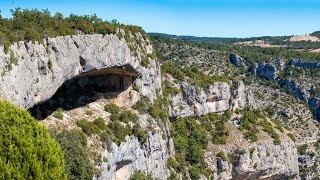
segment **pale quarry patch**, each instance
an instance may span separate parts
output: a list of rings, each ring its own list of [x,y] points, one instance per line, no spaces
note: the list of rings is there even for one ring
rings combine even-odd
[[[305,35],[303,36],[294,36],[290,38],[290,41],[294,41],[292,42],[299,41],[304,41],[319,42],[320,40],[318,37],[315,36]]]

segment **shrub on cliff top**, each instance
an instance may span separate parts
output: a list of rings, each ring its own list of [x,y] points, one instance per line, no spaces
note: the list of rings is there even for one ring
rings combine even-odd
[[[87,15],[81,16],[73,14],[69,15],[69,17],[65,17],[60,13],[58,12],[53,15],[47,10],[40,11],[36,9],[30,9],[32,10],[17,8],[15,10],[11,10],[12,18],[3,18],[0,14],[0,44],[5,46],[6,53],[8,52],[8,48],[11,43],[19,41],[37,41],[41,43],[45,38],[52,37],[71,35],[76,35],[78,30],[86,34],[116,34],[119,28],[123,29],[127,32],[135,33],[140,32],[144,39],[147,39],[147,35],[141,27],[129,25],[124,25],[119,23],[115,20],[110,22],[105,20],[103,20],[95,15]],[[128,36],[128,33],[125,34]]]
[[[66,175],[64,172],[64,155],[58,144],[52,139],[46,129],[35,120],[28,112],[5,101],[0,101],[0,135],[1,139],[0,144],[0,179],[66,179]]]

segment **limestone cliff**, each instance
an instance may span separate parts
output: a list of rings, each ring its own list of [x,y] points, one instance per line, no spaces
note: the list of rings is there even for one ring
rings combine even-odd
[[[231,152],[233,159],[229,159],[225,160],[218,158],[216,162],[217,163],[216,167],[220,173],[216,174],[216,178],[227,179],[288,179],[298,177],[299,173],[299,170],[297,162],[298,160],[298,156],[297,151],[293,142],[288,139],[284,139],[280,145],[274,145],[272,141],[260,141],[256,143],[246,146],[241,152]]]
[[[92,122],[95,118],[102,117],[107,125],[112,119],[111,114],[104,111],[104,105],[111,102],[117,104],[123,109],[133,111],[138,114],[137,122],[146,135],[146,142],[141,144],[138,138],[133,135],[127,135],[119,145],[111,141],[106,147],[97,134],[88,136],[88,150],[101,155],[98,159],[99,163],[94,165],[96,169],[94,179],[128,179],[135,170],[139,169],[151,174],[154,178],[167,179],[170,175],[170,170],[167,166],[167,158],[175,157],[174,144],[170,133],[171,123],[168,118],[164,122],[151,116],[149,112],[143,114],[131,108],[141,97],[146,96],[153,102],[162,95],[162,80],[169,80],[172,87],[176,87],[179,92],[167,95],[170,100],[168,116],[173,119],[182,116],[201,116],[212,112],[219,113],[224,111],[241,109],[250,104],[250,98],[248,90],[242,81],[215,82],[206,89],[195,86],[184,81],[177,82],[169,76],[161,77],[160,65],[152,55],[154,51],[149,40],[138,34],[131,34],[133,43],[114,35],[95,35],[67,36],[47,39],[42,43],[22,42],[12,44],[8,53],[4,53],[4,48],[0,46],[0,97],[6,99],[19,106],[28,109],[46,102],[49,106],[57,101],[68,102],[61,100],[61,96],[55,95],[73,95],[74,91],[66,92],[72,89],[78,89],[92,90],[86,86],[93,85],[89,82],[94,77],[102,75],[108,75],[108,77],[93,79],[96,87],[94,96],[98,98],[94,101],[67,111],[62,111],[63,117],[61,121],[51,113],[42,122],[47,128],[66,129],[80,129],[77,125],[77,121],[82,118],[87,118],[88,122]],[[231,174],[231,169],[223,166],[223,162],[216,164],[210,164],[212,169],[219,169],[221,165],[225,176],[214,174],[213,178],[229,179],[231,178],[240,179],[244,177],[261,178],[280,177],[291,177],[298,174],[296,148],[291,141],[283,140],[280,146],[264,142],[258,142],[242,148],[246,151],[239,158],[239,165],[234,167],[236,176]],[[115,97],[110,98],[99,92],[100,87],[116,89]],[[257,152],[250,158],[249,148],[254,148]],[[125,127],[133,126],[133,122],[119,123]],[[147,58],[148,64],[142,67],[142,62]],[[81,96],[79,101],[83,102],[87,97]],[[60,87],[65,87],[66,91],[59,92]],[[238,66],[242,66],[240,61]]]
[[[211,112],[223,112],[229,109],[243,109],[247,105],[248,105],[250,100],[248,94],[242,81],[236,82],[216,82],[211,85],[206,91],[202,88],[189,84],[185,82],[181,82],[179,85],[175,85],[173,81],[170,82],[173,83],[173,86],[178,86],[181,88],[181,92],[177,94],[170,94],[170,99],[172,99],[171,107],[170,105],[169,110],[169,114],[171,117],[190,116],[198,116],[205,115]]]
[[[107,68],[114,67],[138,74],[138,78],[136,83],[141,89],[141,93],[148,96],[153,100],[156,94],[155,90],[160,88],[160,82],[159,65],[153,59],[149,59],[151,64],[147,68],[140,65],[142,54],[142,49],[135,57],[124,39],[120,39],[115,35],[98,35],[90,35],[68,36],[53,38],[49,38],[42,43],[20,42],[11,45],[11,50],[7,55],[4,51],[4,47],[0,47],[0,87],[1,97],[9,100],[13,103],[24,108],[29,108],[36,104],[46,101],[54,95],[57,90],[65,81],[85,73],[100,70]],[[149,54],[153,53],[149,40],[145,40],[140,36],[135,37],[142,40],[146,53]],[[16,63],[12,65],[12,59],[15,59]],[[121,73],[120,69],[117,73]]]

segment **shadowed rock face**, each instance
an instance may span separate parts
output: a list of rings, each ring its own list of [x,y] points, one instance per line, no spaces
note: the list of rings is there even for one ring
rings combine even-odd
[[[288,66],[292,66],[301,67],[307,69],[320,69],[320,63],[318,62],[309,61],[303,60],[291,60],[288,62]]]
[[[106,68],[85,73],[79,75],[71,79],[64,82],[63,84],[51,98],[43,103],[36,105],[29,110],[33,116],[40,120],[44,119],[55,111],[59,108],[66,110],[70,110],[76,108],[84,106],[87,104],[95,101],[102,98],[109,98],[116,97],[120,92],[124,91],[130,87],[135,80],[138,75],[138,73],[128,67],[123,66],[123,67],[110,68]]]
[[[231,63],[237,67],[244,67],[245,65],[244,59],[236,54],[232,54],[234,53],[230,54],[230,59]]]
[[[276,68],[273,64],[269,63],[256,63],[251,67],[251,71],[253,75],[269,80],[276,80],[278,76],[278,72]]]

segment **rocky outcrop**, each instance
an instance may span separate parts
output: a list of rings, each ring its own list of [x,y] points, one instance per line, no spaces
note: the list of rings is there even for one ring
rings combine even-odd
[[[272,141],[260,141],[252,144],[248,146],[241,152],[236,152],[234,159],[234,163],[233,165],[219,158],[217,162],[220,173],[218,177],[222,179],[276,179],[289,179],[294,177],[298,177],[299,174],[297,149],[292,141],[288,139],[283,139],[280,145],[274,145]]]
[[[251,71],[253,75],[269,80],[276,80],[278,76],[278,71],[276,67],[272,64],[268,63],[256,63],[251,67]]]
[[[244,67],[245,65],[244,59],[238,55],[233,53],[231,54],[230,55],[230,62],[237,67]]]
[[[235,167],[235,174],[234,179],[283,179],[297,176],[299,174],[297,149],[292,141],[288,139],[283,139],[280,145],[274,145],[272,141],[263,141],[255,143],[249,146],[245,152],[245,154],[241,155],[239,159],[239,165]]]
[[[278,58],[275,58],[273,62],[274,62],[274,63],[281,72],[284,68],[285,64],[285,63],[282,59]]]
[[[320,63],[318,62],[309,61],[305,60],[291,60],[288,62],[288,66],[292,66],[299,67],[307,69],[320,69]]]
[[[54,38],[49,38],[42,43],[22,42],[12,44],[8,53],[4,53],[4,47],[0,47],[0,96],[21,107],[28,108],[45,101],[52,97],[58,89],[65,81],[85,73],[112,67],[131,72],[137,73],[138,77],[134,83],[139,86],[143,95],[149,96],[152,101],[155,98],[156,90],[160,88],[161,84],[159,65],[155,60],[149,59],[150,63],[149,67],[144,67],[140,65],[141,57],[145,56],[138,47],[137,55],[134,56],[124,39],[120,39],[115,35],[104,35],[90,35],[66,36]],[[149,43],[149,40],[144,40],[141,36],[137,36],[142,42],[147,54],[152,54],[152,47]]]
[[[241,109],[245,107],[249,102],[249,98],[244,85],[242,81],[238,82],[229,83],[225,82],[216,82],[212,85],[206,90],[196,86],[183,82],[181,84],[181,90],[182,92],[175,95],[170,95],[170,98],[172,101],[169,111],[170,117],[189,116],[198,116],[207,114],[211,112],[221,112],[225,111],[229,109]]]
[[[167,167],[167,160],[170,155],[174,155],[173,148],[173,143],[171,137],[170,138],[169,124],[163,124],[159,127],[154,120],[147,122],[152,124],[145,124],[150,117],[146,115],[143,115],[140,120],[141,124],[145,126],[145,128],[152,126],[154,127],[153,132],[149,131],[148,134],[148,139],[145,144],[141,145],[137,138],[133,136],[127,136],[125,142],[122,142],[120,146],[118,146],[114,143],[112,143],[110,150],[106,149],[104,151],[102,154],[102,159],[108,159],[101,163],[100,166],[101,175],[94,178],[95,179],[100,180],[108,179],[121,180],[128,179],[137,168],[151,174],[153,178],[166,180],[170,173]]]
[[[308,97],[311,95],[305,89],[301,87],[299,83],[293,79],[282,79],[280,82],[281,87],[286,91],[289,92],[297,97],[302,100],[306,102],[308,101]]]
[[[315,117],[319,122],[320,120],[320,99],[319,97],[315,97],[311,95],[310,90],[307,90],[296,81],[293,79],[282,79],[280,82],[281,87],[287,92],[288,92],[294,95],[303,101],[308,104],[311,111],[315,116]]]

